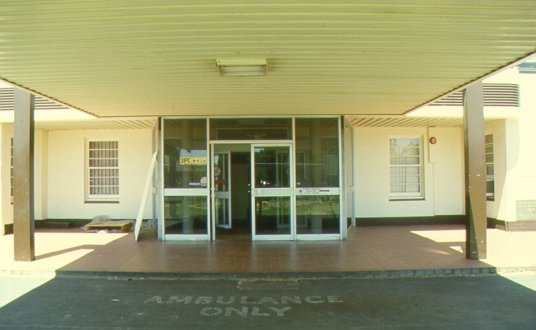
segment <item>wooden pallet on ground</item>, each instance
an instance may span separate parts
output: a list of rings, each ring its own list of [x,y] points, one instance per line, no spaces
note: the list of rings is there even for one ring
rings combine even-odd
[[[118,230],[122,232],[129,232],[132,225],[132,221],[126,220],[118,220],[114,221],[108,221],[96,223],[90,223],[85,226],[87,231],[88,230]]]

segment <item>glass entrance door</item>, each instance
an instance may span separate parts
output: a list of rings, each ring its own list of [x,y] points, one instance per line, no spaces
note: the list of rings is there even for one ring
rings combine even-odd
[[[213,218],[217,227],[229,229],[232,228],[231,205],[231,193],[230,152],[215,152],[212,157],[213,161],[212,176],[213,179],[212,184],[213,211]]]
[[[251,179],[252,191],[251,206],[252,212],[252,236],[254,240],[275,240],[279,239],[284,240],[293,239],[294,231],[293,220],[293,201],[292,194],[293,190],[292,165],[292,148],[291,144],[251,144],[252,177]]]

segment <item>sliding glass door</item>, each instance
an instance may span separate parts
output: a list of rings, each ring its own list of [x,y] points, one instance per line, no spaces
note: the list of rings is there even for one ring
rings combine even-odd
[[[291,144],[251,144],[252,176],[252,236],[254,240],[284,240],[293,239],[293,200],[292,196],[293,192],[292,163],[292,149]]]

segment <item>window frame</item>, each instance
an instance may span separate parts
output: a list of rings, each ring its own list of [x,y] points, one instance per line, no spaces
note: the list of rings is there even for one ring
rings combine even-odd
[[[389,200],[392,201],[417,200],[422,200],[425,198],[424,187],[424,160],[423,135],[396,135],[394,136],[389,136],[388,141],[388,156],[389,178]],[[391,141],[396,139],[415,139],[419,141],[418,151],[419,163],[417,164],[392,164]],[[393,192],[392,185],[392,167],[414,167],[412,168],[418,167],[419,183],[419,192]]]
[[[85,203],[118,203],[120,198],[120,151],[119,146],[120,142],[119,139],[107,138],[87,138],[85,145]],[[117,160],[117,166],[107,166],[103,167],[95,166],[90,166],[90,150],[91,152],[90,146],[92,142],[116,142]],[[115,186],[117,189],[117,194],[92,194],[91,191],[92,186],[91,183],[91,176],[90,174],[92,169],[116,169],[117,173],[116,177],[117,179],[117,183]]]

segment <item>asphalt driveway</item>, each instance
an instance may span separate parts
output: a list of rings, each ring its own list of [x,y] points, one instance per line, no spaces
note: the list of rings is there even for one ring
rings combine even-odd
[[[536,291],[497,275],[471,277],[295,280],[288,279],[254,280],[122,280],[67,278],[55,278],[43,283],[0,308],[0,327],[12,329],[31,328],[58,329],[313,329],[417,329],[536,329]],[[4,277],[2,281],[2,295],[21,287],[32,278]],[[535,284],[536,274],[522,276]]]

